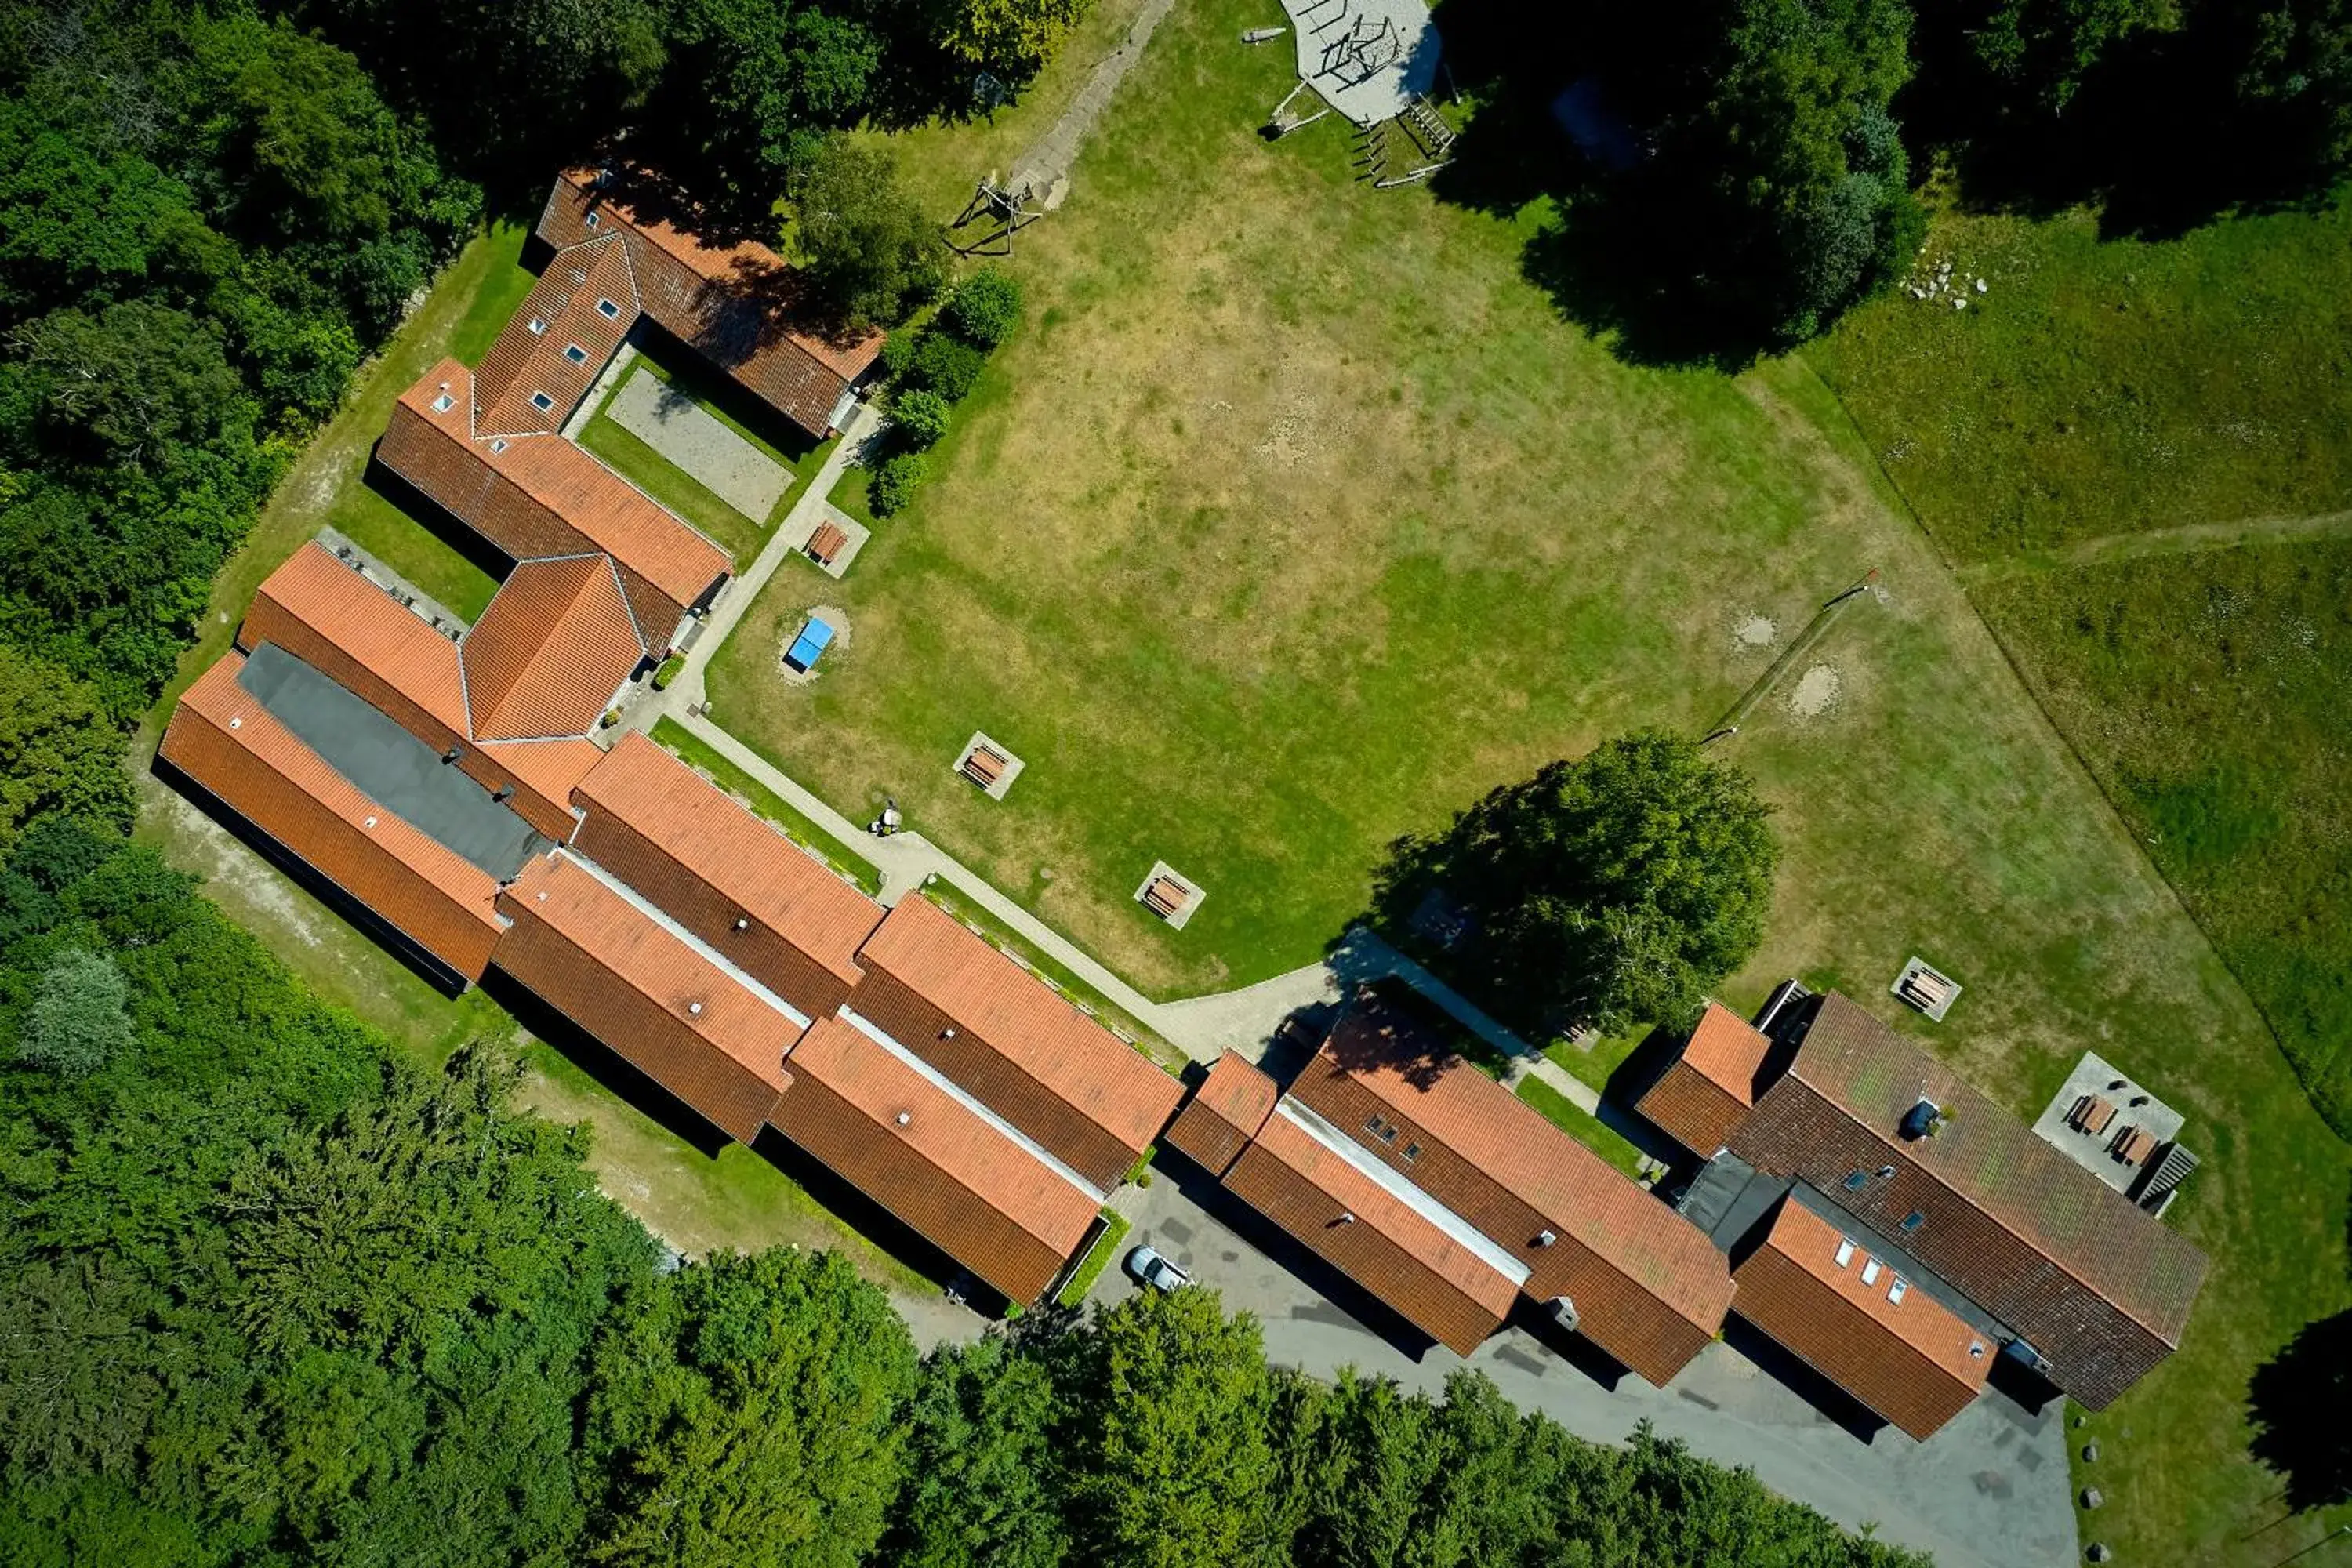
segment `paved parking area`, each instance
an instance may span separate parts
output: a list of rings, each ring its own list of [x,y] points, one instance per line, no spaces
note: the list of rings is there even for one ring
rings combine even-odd
[[[1540,1410],[1582,1437],[1620,1442],[1641,1419],[1718,1463],[1749,1466],[1766,1485],[1853,1529],[1875,1521],[1882,1539],[1931,1551],[1941,1568],[2061,1568],[2077,1559],[2061,1404],[2032,1415],[1998,1394],[1987,1394],[1926,1445],[1883,1426],[1865,1442],[1728,1342],[1716,1342],[1664,1392],[1624,1373],[1612,1388],[1530,1331],[1508,1326],[1470,1358],[1522,1409]],[[1323,1376],[1349,1365],[1434,1393],[1462,1360],[1442,1347],[1400,1345],[1412,1331],[1393,1322],[1382,1332],[1378,1307],[1204,1180],[1160,1169],[1150,1189],[1126,1189],[1114,1201],[1136,1221],[1129,1245],[1148,1241],[1222,1293],[1227,1309],[1252,1310],[1263,1322],[1269,1360]],[[1091,1299],[1116,1301],[1137,1288],[1117,1265],[1096,1286]]]
[[[755,523],[764,524],[793,479],[791,472],[686,395],[642,367],[630,374],[605,410],[608,416]]]

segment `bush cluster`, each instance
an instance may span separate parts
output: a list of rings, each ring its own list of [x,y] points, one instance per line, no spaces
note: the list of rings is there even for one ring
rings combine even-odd
[[[892,421],[889,453],[876,468],[868,489],[868,506],[877,518],[889,516],[903,509],[929,470],[926,452],[946,434],[953,406],[970,395],[994,348],[1009,337],[1020,316],[1021,296],[1018,282],[1000,268],[989,265],[966,279],[945,301],[933,322],[920,331],[896,335],[884,346],[883,363],[896,388],[890,407]]]

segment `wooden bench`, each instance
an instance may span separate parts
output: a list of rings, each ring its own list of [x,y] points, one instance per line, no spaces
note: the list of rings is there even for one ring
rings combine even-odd
[[[1149,908],[1164,918],[1171,918],[1181,910],[1190,900],[1190,891],[1171,878],[1163,876],[1155,879],[1146,890],[1143,900]]]
[[[830,566],[848,542],[847,532],[829,521],[819,524],[808,540],[805,549],[810,557],[821,564]]]
[[[974,747],[963,759],[961,770],[967,778],[984,790],[992,788],[1002,777],[1008,764],[1006,759],[984,747]]]
[[[1948,1002],[1951,994],[1950,983],[1929,972],[1922,970],[1913,973],[1905,982],[1904,988],[1908,998],[1924,1010],[1931,1011]]]

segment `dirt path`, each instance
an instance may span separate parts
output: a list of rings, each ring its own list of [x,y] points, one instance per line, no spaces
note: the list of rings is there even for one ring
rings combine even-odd
[[[1125,74],[1139,58],[1153,31],[1172,8],[1173,0],[1147,0],[1119,47],[1099,63],[1074,101],[1045,134],[1015,161],[1007,184],[1016,189],[1025,184],[1048,210],[1060,205],[1063,194],[1055,188],[1065,182],[1085,140],[1110,101]]]
[[[2195,524],[2098,537],[2052,552],[2028,553],[1956,568],[1956,576],[1968,587],[2074,567],[2163,555],[2199,553],[2261,542],[2292,542],[2352,537],[2352,510],[2304,517],[2259,519]]]

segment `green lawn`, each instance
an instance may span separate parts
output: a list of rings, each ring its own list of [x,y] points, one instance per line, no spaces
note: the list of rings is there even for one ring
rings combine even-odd
[[[2147,529],[2336,511],[2352,506],[2352,196],[2316,215],[2290,214],[2216,224],[2176,242],[2101,241],[2089,214],[2038,222],[2020,218],[1943,216],[1933,226],[1928,259],[1949,256],[1962,273],[1986,277],[1990,289],[1961,312],[1897,294],[1854,312],[1831,339],[1804,352],[1837,390],[1948,558],[1967,563]]]
[[[2094,1044],[2183,1106],[2205,1165],[2173,1215],[2218,1261],[2181,1353],[2106,1417],[2100,1531],[2127,1562],[2265,1561],[2238,1541],[2277,1483],[2244,1460],[2245,1377],[2303,1322],[2342,1307],[2347,1154],[2313,1112],[2243,993],[2028,692],[1945,562],[1981,552],[1921,533],[1879,458],[1895,440],[1852,405],[1864,372],[1933,404],[1931,372],[1833,363],[1844,342],[1739,378],[1629,367],[1563,324],[1517,264],[1534,214],[1504,220],[1350,184],[1346,133],[1328,121],[1269,148],[1254,130],[1288,84],[1286,57],[1232,46],[1262,7],[1214,0],[1172,13],[1076,169],[1071,202],[1022,236],[1028,322],[995,360],[936,458],[932,480],[838,585],[779,575],[710,671],[721,721],[854,816],[895,795],[913,823],[1150,992],[1171,996],[1242,985],[1313,960],[1360,910],[1383,846],[1543,762],[1641,722],[1702,729],[1776,656],[1733,635],[1751,616],[1792,637],[1822,601],[1876,567],[1882,591],[1849,609],[1724,747],[1776,806],[1786,855],[1767,948],[1722,994],[1745,1010],[1787,973],[1844,986],[2029,1119]],[[2330,506],[2332,463],[2303,437],[2291,474],[2245,461],[2194,496],[2142,475],[2146,511],[2196,521],[2214,499],[2271,486],[2272,510]],[[771,673],[779,641],[814,602],[842,605],[856,634],[814,684],[787,688]],[[1911,952],[1925,952],[1971,987],[1945,1026],[1898,1015],[1885,987]],[[1150,920],[1127,896],[1155,857],[1199,879],[1210,898],[1183,933]],[[1004,740],[1029,765],[1003,803],[958,784],[950,764],[973,728]],[[1997,304],[2034,286],[1978,260],[1994,286],[1966,328],[1874,306],[1852,330],[2002,331]],[[2230,374],[2263,389],[2265,427],[2311,429],[2308,378],[2263,360]],[[1949,447],[1952,479],[2038,470],[2018,443],[2003,456]],[[2042,548],[2123,527],[2032,516]],[[1818,666],[1836,679],[1833,700],[1797,707],[1794,684]],[[1958,422],[1969,384],[1955,353],[1947,390]],[[1974,497],[1951,516],[2000,510]]]
[[[1641,1153],[1630,1142],[1549,1085],[1530,1076],[1521,1080],[1517,1091],[1518,1098],[1611,1164],[1629,1176],[1638,1176]]]
[[[750,563],[768,539],[768,521],[750,519],[628,430],[600,412],[577,432],[578,443],[672,512],[687,521],[728,552],[739,565]],[[778,513],[792,504],[793,495],[790,489],[776,505]]]

